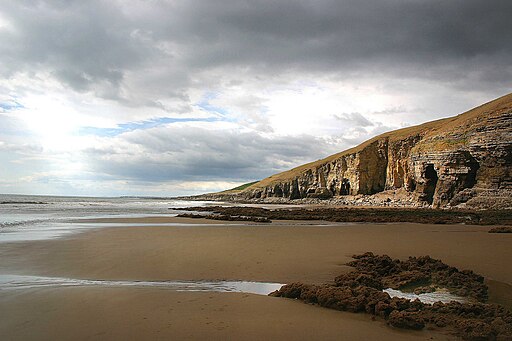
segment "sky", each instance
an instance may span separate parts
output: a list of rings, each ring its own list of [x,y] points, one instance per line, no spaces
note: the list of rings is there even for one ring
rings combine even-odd
[[[373,1],[351,0],[218,0],[214,1],[146,0],[1,0],[0,5],[0,193],[108,196],[132,195],[155,196],[187,195],[228,189],[339,152],[383,132],[457,114],[512,91],[512,2],[508,0],[377,0]]]

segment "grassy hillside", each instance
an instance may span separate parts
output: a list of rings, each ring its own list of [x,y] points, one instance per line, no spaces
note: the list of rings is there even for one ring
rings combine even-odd
[[[254,182],[247,183],[231,189],[222,192],[220,193],[236,192],[241,191],[246,189],[252,185],[253,185],[259,182],[258,181],[254,181]]]

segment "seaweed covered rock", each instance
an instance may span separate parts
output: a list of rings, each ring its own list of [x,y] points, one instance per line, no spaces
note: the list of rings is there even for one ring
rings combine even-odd
[[[395,310],[388,316],[388,324],[395,327],[400,328],[417,330],[421,330],[425,327],[425,323],[420,313],[416,312],[401,311]]]
[[[415,257],[410,257],[405,261],[401,261],[397,259],[391,259],[388,255],[377,256],[370,252],[364,254],[353,256],[354,260],[347,264],[353,267],[360,273],[370,276],[376,281],[380,281],[384,287],[395,289],[412,288],[422,287],[426,290],[432,290],[432,287],[441,287],[449,289],[451,293],[461,296],[473,298],[481,302],[485,302],[488,296],[487,287],[484,283],[484,278],[470,270],[459,270],[429,256]]]
[[[301,295],[303,291],[310,290],[315,286],[301,283],[291,283],[283,286],[280,289],[269,294],[270,296],[290,298],[293,299],[297,299],[301,298]]]
[[[336,277],[334,283],[319,286],[300,283],[291,283],[270,294],[272,296],[297,299],[331,309],[359,313],[363,312],[383,318],[390,326],[418,331],[428,326],[439,328],[448,328],[456,334],[467,340],[512,340],[512,313],[502,306],[478,302],[474,303],[461,303],[457,302],[426,304],[419,301],[391,296],[381,290],[389,284],[398,287],[428,282],[429,284],[417,288],[422,292],[435,290],[436,286],[441,285],[473,299],[483,301],[487,296],[487,287],[483,284],[484,278],[470,271],[460,271],[428,256],[420,257],[411,257],[405,261],[395,260],[386,255],[379,256],[369,253],[360,255],[356,255],[350,265],[354,266],[356,270]]]
[[[356,272],[349,272],[336,277],[335,280],[336,286],[342,286],[357,287],[362,285],[365,286],[380,290],[384,289],[381,279],[375,277],[368,274]]]
[[[512,226],[501,226],[493,228],[488,231],[490,233],[512,233]]]
[[[390,222],[408,222],[434,224],[451,224],[504,225],[512,225],[512,210],[443,210],[392,208],[367,208],[345,207],[308,207],[278,208],[268,209],[260,207],[234,206],[201,206],[199,207],[177,208],[170,208],[171,210],[182,211],[207,212],[212,214],[207,216],[194,214],[182,215],[182,217],[199,218],[213,217],[210,219],[224,219],[229,220],[231,215],[234,219],[245,218],[265,218],[271,220],[320,220],[338,222],[375,222],[379,223]]]

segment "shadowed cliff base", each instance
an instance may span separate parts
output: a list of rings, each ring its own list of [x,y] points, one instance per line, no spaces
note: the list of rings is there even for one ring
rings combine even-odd
[[[232,201],[267,202],[305,200],[326,200],[334,204],[360,204],[362,199],[366,205],[384,205],[404,207],[431,207],[486,208],[503,209],[512,207],[512,93],[456,116],[385,133],[345,151],[325,158],[228,191],[197,196],[191,199]],[[378,198],[379,194],[387,195],[384,202]]]
[[[405,222],[439,224],[497,225],[512,225],[512,210],[483,210],[479,211],[459,210],[446,210],[391,208],[364,208],[344,207],[340,208],[326,207],[306,208],[300,207],[288,209],[269,209],[257,207],[229,206],[204,206],[200,207],[180,208],[179,211],[207,212],[211,214],[192,214],[178,215],[181,217],[215,219],[215,220],[268,222],[272,220],[298,220],[342,222],[367,222],[380,223]]]
[[[484,303],[487,299],[487,287],[484,283],[484,278],[468,270],[461,271],[429,256],[419,257],[411,257],[405,262],[385,256],[375,256],[371,251],[361,255],[353,256],[354,260],[346,265],[354,267],[354,271],[336,277],[334,282],[321,285],[312,285],[301,283],[292,283],[285,286],[269,295],[302,300],[306,303],[315,304],[332,309],[357,313],[364,312],[386,320],[389,325],[398,328],[420,330],[426,327],[433,329],[444,329],[467,340],[512,340],[512,313],[500,305]],[[455,302],[426,304],[417,299],[413,301],[404,298],[392,297],[382,290],[387,288],[397,289],[405,291],[433,292],[441,289],[448,290],[452,293],[467,298],[465,303]]]

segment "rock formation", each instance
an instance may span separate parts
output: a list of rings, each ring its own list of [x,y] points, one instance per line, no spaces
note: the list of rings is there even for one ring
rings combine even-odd
[[[419,206],[445,207],[456,206],[460,207],[505,208],[512,208],[512,93],[460,115],[382,134],[351,149],[270,177],[251,185],[241,191],[230,193],[239,199],[255,199],[279,197],[291,199],[310,198],[328,199],[334,197],[364,195],[372,195],[383,191],[404,190],[414,198],[413,202]]]
[[[512,340],[512,313],[502,306],[485,302],[487,298],[487,287],[484,283],[484,278],[468,270],[461,271],[429,256],[411,257],[405,261],[393,259],[386,255],[379,256],[369,252],[364,254],[353,256],[354,260],[346,265],[354,267],[354,271],[343,274],[335,278],[334,282],[321,285],[314,285],[297,282],[285,285],[269,296],[290,298],[332,309],[357,313],[365,313],[380,317],[393,327],[417,330],[427,327],[433,329],[442,328],[467,340]],[[467,298],[465,303],[452,301],[447,303],[437,302],[432,304],[424,303],[417,299],[413,301],[404,298],[392,297],[382,289],[390,287],[404,290],[408,289],[423,292],[430,292],[438,287],[447,289],[451,292]]]

